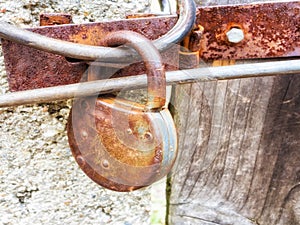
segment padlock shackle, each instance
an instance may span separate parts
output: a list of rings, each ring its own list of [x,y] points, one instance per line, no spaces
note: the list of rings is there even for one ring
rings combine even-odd
[[[145,64],[148,84],[148,98],[145,109],[150,111],[159,110],[164,107],[166,99],[166,84],[165,69],[159,52],[152,42],[148,39],[140,34],[132,31],[119,31],[110,33],[101,40],[101,44],[104,46],[111,47],[123,45],[126,45],[135,49],[142,58]]]

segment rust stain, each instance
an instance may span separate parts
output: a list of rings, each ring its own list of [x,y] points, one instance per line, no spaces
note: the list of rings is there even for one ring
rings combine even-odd
[[[40,26],[47,26],[56,25],[69,24],[73,23],[72,18],[73,17],[69,14],[63,13],[42,13],[40,16]]]
[[[202,8],[198,8],[197,17],[197,24],[201,24],[204,28],[203,37],[201,41],[201,46],[200,57],[205,60],[228,59],[270,58],[271,57],[283,57],[300,55],[299,47],[300,43],[299,25],[300,17],[299,11],[300,9],[300,2],[286,2],[278,3],[267,3],[246,5],[228,6],[221,6]],[[233,27],[241,28],[244,32],[245,36],[244,40],[236,44],[228,42],[225,36],[226,32]]]
[[[113,46],[128,43],[132,44],[134,49],[139,53],[145,62],[148,81],[148,99],[145,105],[133,102],[114,96],[91,97],[76,99],[69,117],[68,124],[68,139],[74,157],[81,168],[90,178],[100,185],[115,191],[131,191],[151,184],[166,175],[172,167],[176,158],[174,151],[178,152],[175,144],[176,136],[175,127],[170,113],[166,114],[167,109],[162,108],[165,103],[166,90],[165,73],[159,52],[153,45],[151,41],[134,32],[128,31],[117,31],[108,35],[102,40],[104,46]],[[94,75],[95,70],[91,67],[88,74],[89,80],[93,80],[98,77]]]
[[[201,25],[197,25],[191,32],[189,38],[189,40],[188,49],[193,52],[197,52],[199,51],[201,47],[200,42],[201,42],[204,30],[204,29]]]
[[[126,15],[126,19],[132,19],[139,18],[154,17],[159,16],[158,14],[148,13],[137,13],[133,14],[130,14]]]
[[[202,7],[198,8],[197,17],[195,26],[202,28],[190,35],[188,48],[192,51],[199,51],[199,55],[202,60],[218,60],[283,57],[300,56],[300,33],[299,29],[300,13],[300,1],[292,2],[278,2],[241,5]],[[10,90],[15,91],[25,90],[60,85],[79,82],[87,67],[85,63],[48,53],[43,52],[3,40],[2,44],[6,68],[8,74]],[[92,23],[76,25],[72,24],[68,25],[50,26],[30,29],[33,31],[50,37],[73,42],[92,45],[99,45],[103,36],[111,32],[119,30],[131,30],[140,33],[152,40],[162,36],[174,26],[177,20],[176,16],[140,18],[99,23]],[[161,54],[167,70],[178,70],[178,48],[174,48]],[[143,63],[139,62],[115,73],[114,77],[142,74],[145,70]],[[242,29],[245,38],[237,43],[230,43],[226,36],[226,32],[235,27]]]
[[[157,119],[161,116],[160,112],[144,113],[144,105],[142,105],[113,97],[107,97],[95,98],[91,97],[75,100],[68,122],[68,138],[72,153],[82,170],[94,181],[98,184],[112,190],[119,191],[130,191],[144,187],[149,185],[161,178],[170,170],[176,157],[168,159],[167,164],[163,161],[169,156],[165,149],[169,149],[169,143],[164,141],[166,133],[162,133],[161,123],[157,123]]]
[[[9,87],[11,91],[20,91],[60,85],[76,83],[80,81],[88,67],[85,62],[81,62],[73,59],[67,59],[61,56],[37,50],[2,39],[2,44],[5,61],[6,70],[8,75]],[[103,36],[111,32],[121,30],[129,30],[137,32],[152,40],[156,39],[166,33],[176,24],[176,17],[160,17],[158,18],[135,19],[96,23],[90,23],[77,25],[73,24],[41,27],[29,29],[34,32],[50,37],[58,39],[77,43],[93,45],[100,45]],[[162,53],[163,61],[166,66],[166,70],[174,70],[178,69],[178,49],[176,46]],[[143,74],[146,68],[142,62],[138,62],[123,69],[117,72],[113,77],[133,75]]]

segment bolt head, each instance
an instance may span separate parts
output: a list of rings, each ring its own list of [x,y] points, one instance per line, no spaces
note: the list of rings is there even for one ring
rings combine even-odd
[[[244,33],[242,29],[238,28],[232,28],[227,32],[226,33],[227,38],[230,43],[237,43],[241,42],[244,38]]]

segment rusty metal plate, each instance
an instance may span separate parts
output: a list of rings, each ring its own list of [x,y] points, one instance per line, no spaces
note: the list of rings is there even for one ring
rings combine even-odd
[[[11,91],[17,91],[33,89],[54,86],[75,83],[79,82],[82,76],[88,68],[86,62],[80,62],[73,59],[66,59],[65,57],[41,51],[5,40],[2,40],[2,46],[5,59],[5,64],[8,75],[9,87]],[[78,43],[92,45],[99,45],[102,37],[111,32],[119,30],[131,30],[142,34],[152,40],[157,39],[171,29],[175,24],[177,20],[175,17],[159,17],[155,18],[133,19],[107,22],[82,24],[76,25],[72,24],[56,26],[48,26],[29,29],[34,32],[50,37],[62,40]],[[166,70],[176,70],[178,67],[178,47],[175,46],[161,55],[166,66]],[[123,69],[116,74],[116,76],[121,76],[136,75],[144,73],[145,69],[143,63],[137,63]]]
[[[228,59],[270,58],[275,57],[300,56],[300,32],[299,28],[300,16],[300,1],[295,2],[269,3],[245,5],[227,6],[219,6],[202,8],[198,8],[196,23],[200,25],[204,28],[203,36],[200,45],[200,57],[205,60]],[[226,33],[232,28],[236,28],[241,30],[244,34],[244,39],[237,43],[231,43],[228,39]]]

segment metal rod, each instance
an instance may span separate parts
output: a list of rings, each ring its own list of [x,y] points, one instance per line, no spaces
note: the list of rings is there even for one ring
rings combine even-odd
[[[138,57],[137,53],[131,49],[119,49],[106,47],[85,45],[54,39],[16,27],[5,22],[0,22],[0,37],[15,42],[37,49],[61,55],[72,58],[80,59],[89,61],[96,60],[104,62],[131,62],[133,59]],[[169,32],[153,42],[156,48],[161,52],[169,48],[173,45],[181,41],[190,31],[193,28],[196,17],[196,8],[194,0],[182,0],[182,4],[179,18],[176,24]]]
[[[0,96],[0,107],[6,107],[46,102],[69,99],[71,98],[89,96],[108,93],[122,90],[123,89],[133,89],[142,88],[147,86],[147,79],[146,75],[137,75],[139,76],[134,76],[87,82],[68,85],[45,88],[18,92],[5,94]],[[291,60],[271,62],[236,65],[231,66],[215,67],[201,68],[186,70],[171,71],[166,73],[166,80],[168,85],[180,83],[200,82],[241,78],[257,77],[264,76],[279,75],[300,74],[300,60]]]

